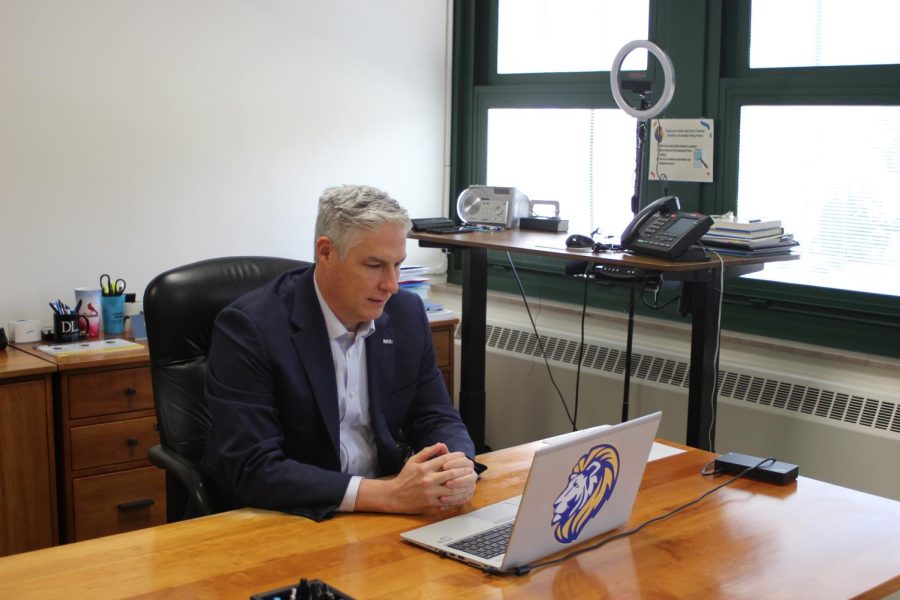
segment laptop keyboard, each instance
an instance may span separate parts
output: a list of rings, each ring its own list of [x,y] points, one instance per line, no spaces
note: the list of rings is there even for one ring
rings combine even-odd
[[[484,531],[460,540],[448,545],[451,548],[463,551],[481,558],[488,559],[492,558],[504,553],[507,547],[514,521]]]

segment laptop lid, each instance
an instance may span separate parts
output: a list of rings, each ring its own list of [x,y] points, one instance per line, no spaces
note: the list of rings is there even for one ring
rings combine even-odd
[[[570,434],[560,441],[550,440],[536,452],[501,569],[505,570],[526,564],[556,552],[571,548],[594,537],[625,524],[629,518],[661,418],[661,413],[657,412],[624,423],[588,432],[583,436]]]
[[[629,517],[662,414],[658,412],[619,425],[600,426],[547,439],[535,453],[523,495],[505,500],[472,512],[434,523],[402,534],[407,540],[437,552],[480,567],[505,570],[537,560],[559,550],[571,547],[625,523]],[[489,559],[483,559],[451,547],[456,541],[514,519],[515,523],[505,554]]]

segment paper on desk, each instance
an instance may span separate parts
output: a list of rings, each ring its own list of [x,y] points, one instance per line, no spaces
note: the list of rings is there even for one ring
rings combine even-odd
[[[685,452],[685,450],[677,448],[656,442],[654,442],[648,459],[648,462],[679,454]]]
[[[656,442],[654,442],[648,458],[648,462],[679,454],[685,452],[684,450]],[[572,438],[583,434],[583,431],[578,431],[574,432],[569,432],[541,440],[544,445],[555,445],[567,441]],[[605,425],[596,426],[595,430],[603,430],[611,425]]]
[[[438,310],[430,310],[425,313],[429,322],[436,321],[446,320],[451,319],[456,317],[456,314],[452,310],[446,309],[442,309]]]
[[[67,344],[43,345],[37,346],[36,349],[47,354],[59,357],[86,352],[101,352],[117,350],[134,349],[140,348],[141,345],[130,341],[118,338],[104,340],[99,340],[88,342],[79,342]]]

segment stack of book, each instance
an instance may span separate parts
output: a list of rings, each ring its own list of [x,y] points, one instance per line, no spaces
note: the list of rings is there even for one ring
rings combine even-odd
[[[790,254],[793,248],[799,245],[791,233],[786,233],[780,220],[761,220],[739,221],[714,217],[714,222],[708,232],[700,239],[703,245],[723,254],[750,256],[784,254]]]

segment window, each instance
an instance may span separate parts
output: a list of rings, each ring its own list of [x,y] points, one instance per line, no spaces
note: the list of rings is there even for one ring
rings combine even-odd
[[[744,106],[741,110],[738,195],[738,216],[780,218],[788,232],[801,242],[802,260],[768,265],[756,278],[830,288],[900,296],[900,281],[885,273],[900,273],[900,204],[896,200],[900,185],[900,106]]]
[[[634,185],[634,168],[635,120],[617,109],[490,109],[488,115],[487,185],[516,186],[532,200],[554,200],[560,202],[560,216],[569,220],[578,231],[586,234],[599,228],[598,235],[618,238],[627,223],[631,220],[630,203]]]
[[[835,290],[900,296],[900,283],[882,275],[900,267],[900,205],[893,200],[900,185],[900,101],[895,90],[885,89],[882,76],[869,65],[900,63],[900,37],[890,30],[900,12],[900,4],[884,0],[839,1],[835,0],[799,0],[791,3],[754,0],[750,7],[748,71],[739,81],[747,95],[734,103],[739,122],[736,208],[739,216],[763,216],[781,219],[800,243],[801,260],[791,264],[772,265],[753,278]]]
[[[634,189],[636,120],[615,107],[608,81],[614,56],[627,41],[648,37],[648,0],[621,3],[610,0],[498,0],[496,15],[496,57],[481,56],[486,64],[496,60],[496,73],[489,73],[475,91],[485,125],[483,148],[487,151],[478,160],[476,181],[490,185],[516,187],[533,200],[554,200],[560,202],[560,215],[583,233],[594,231],[617,239],[631,217],[630,204]],[[622,68],[645,71],[649,55],[641,48],[629,54]],[[561,74],[569,79],[555,84],[548,103],[541,95],[541,77]],[[523,85],[516,75],[529,75],[534,84]]]
[[[753,0],[751,16],[750,68],[763,68],[890,64],[900,62],[900,37],[896,29],[900,16],[900,3],[893,0]]]
[[[528,73],[609,71],[616,53],[628,41],[647,38],[648,0],[548,0],[499,0],[497,72],[501,74]],[[642,70],[646,69],[646,55],[634,54],[623,65],[624,69]]]
[[[742,218],[779,218],[799,242],[800,260],[768,265],[760,272],[726,282],[722,318],[724,328],[785,339],[900,357],[900,285],[893,276],[900,264],[900,101],[900,38],[892,29],[900,16],[900,3],[890,0],[727,0],[611,2],[584,0],[455,0],[454,129],[451,200],[469,184],[516,186],[534,200],[557,200],[573,234],[600,228],[603,236],[619,237],[629,216],[634,185],[636,122],[615,107],[608,78],[613,56],[628,40],[651,39],[672,57],[677,77],[675,96],[662,118],[707,118],[715,120],[715,170],[713,183],[647,181],[647,139],[641,178],[642,205],[665,193],[679,196],[683,209],[715,214],[734,211]],[[528,292],[557,300],[580,303],[582,288],[561,275],[560,265],[523,256],[516,259],[522,277],[533,282]],[[623,67],[656,86],[663,76],[655,61],[635,51]],[[497,257],[488,285],[514,292],[516,282],[505,270],[505,257]],[[612,310],[622,306],[624,291],[604,287],[588,301]],[[675,304],[651,315],[681,320]],[[450,270],[449,281],[461,281],[459,270]]]

